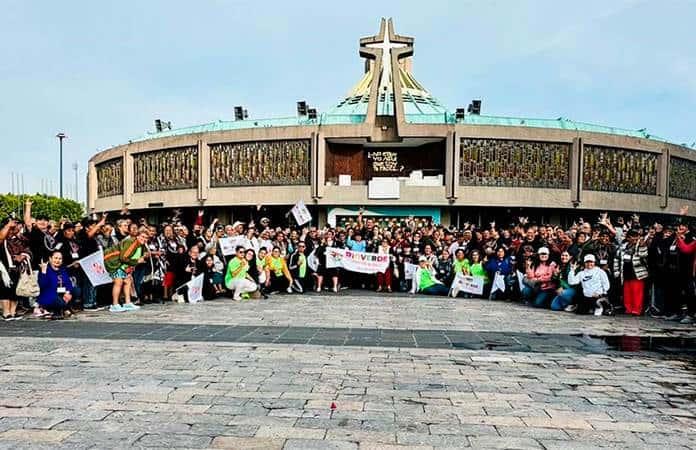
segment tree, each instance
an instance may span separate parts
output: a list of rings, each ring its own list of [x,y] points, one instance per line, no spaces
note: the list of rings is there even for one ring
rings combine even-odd
[[[69,199],[63,199],[53,196],[49,196],[40,194],[32,195],[24,195],[20,196],[12,194],[0,195],[0,217],[6,217],[14,213],[21,221],[24,211],[24,204],[27,199],[31,199],[33,203],[32,208],[32,216],[46,215],[52,220],[58,221],[65,217],[72,221],[76,221],[80,219],[84,216],[84,211],[83,206],[79,203]]]

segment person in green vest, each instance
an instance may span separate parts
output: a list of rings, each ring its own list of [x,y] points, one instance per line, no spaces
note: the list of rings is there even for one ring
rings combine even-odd
[[[225,285],[227,289],[233,292],[233,300],[240,301],[242,294],[254,292],[258,289],[257,285],[246,276],[249,269],[249,265],[245,255],[245,248],[242,246],[236,246],[236,256],[229,261],[225,277]]]
[[[419,258],[419,266],[414,273],[411,291],[410,293],[414,294],[417,292],[427,295],[439,295],[446,296],[449,292],[449,288],[436,278],[433,268],[429,265],[428,260],[424,255]]]

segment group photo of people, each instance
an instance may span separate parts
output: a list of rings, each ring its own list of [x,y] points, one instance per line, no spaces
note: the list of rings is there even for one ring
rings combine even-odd
[[[268,218],[225,224],[199,210],[192,223],[184,223],[177,214],[158,226],[125,210],[118,214],[91,215],[76,223],[65,220],[56,223],[41,215],[33,216],[31,199],[25,202],[23,218],[8,217],[0,225],[0,298],[4,320],[39,319],[63,319],[77,313],[107,310],[111,313],[128,313],[151,303],[173,302],[262,300],[270,296],[320,293],[335,294],[347,289],[411,295],[448,296],[466,301],[473,298],[520,303],[532,307],[577,314],[650,316],[684,324],[696,322],[696,244],[694,223],[689,223],[685,206],[681,215],[663,223],[643,224],[638,215],[612,217],[604,212],[594,221],[579,220],[567,227],[529,221],[527,217],[511,217],[503,224],[464,223],[462,227],[448,227],[415,217],[386,220],[360,213],[355,218],[333,226],[316,227],[309,224],[273,224]],[[380,261],[379,269],[355,269],[340,262],[348,256]]]

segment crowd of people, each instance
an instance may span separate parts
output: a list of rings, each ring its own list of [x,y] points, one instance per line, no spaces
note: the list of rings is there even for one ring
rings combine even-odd
[[[696,242],[693,225],[687,223],[686,208],[674,223],[641,224],[639,216],[615,217],[615,224],[605,213],[595,222],[580,221],[568,227],[531,223],[523,216],[500,228],[495,222],[482,227],[467,223],[458,229],[411,217],[387,219],[362,216],[336,227],[274,227],[267,218],[254,222],[223,225],[216,218],[206,225],[203,210],[192,224],[183,224],[176,216],[157,227],[124,211],[113,222],[108,215],[88,217],[77,223],[51,221],[44,215],[33,216],[30,200],[25,203],[23,221],[8,217],[0,225],[0,298],[4,320],[21,320],[26,314],[39,318],[62,319],[76,312],[107,309],[114,314],[132,311],[149,302],[187,301],[189,281],[203,274],[202,297],[208,300],[220,297],[237,301],[280,293],[333,292],[349,288],[391,292],[514,301],[534,307],[583,314],[645,314],[687,324],[695,323]],[[334,248],[388,255],[389,263],[384,271],[374,274],[358,273],[327,265],[327,252]],[[94,287],[77,261],[102,250],[104,266],[113,282],[106,286]],[[484,287],[479,295],[464,291],[456,280],[472,276]],[[223,238],[236,238],[233,253],[221,245]]]

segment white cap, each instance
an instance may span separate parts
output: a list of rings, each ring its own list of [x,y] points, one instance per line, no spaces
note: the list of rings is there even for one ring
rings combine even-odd
[[[548,248],[546,247],[540,247],[537,253],[540,254],[550,254],[550,252]]]
[[[235,228],[241,225],[244,225],[244,223],[239,221],[237,221],[232,224],[233,229],[234,228]]]
[[[589,262],[587,261],[595,262],[595,256],[592,254],[587,254],[589,255],[585,255],[583,259],[584,262]]]

